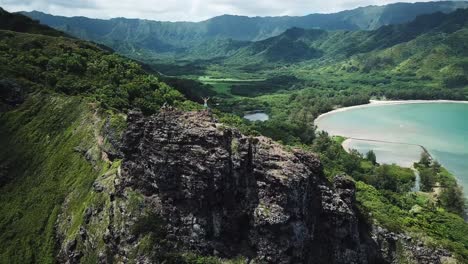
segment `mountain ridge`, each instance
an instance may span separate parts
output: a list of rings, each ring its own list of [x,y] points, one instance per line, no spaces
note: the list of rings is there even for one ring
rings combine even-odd
[[[452,33],[468,26],[468,9],[458,9],[457,11],[447,14],[440,12],[432,14],[420,15],[411,22],[404,24],[383,26],[376,30],[370,31],[327,31],[319,29],[306,29],[294,27],[277,36],[260,41],[240,42],[225,41],[220,43],[219,48],[213,47],[209,50],[210,54],[201,52],[197,57],[204,58],[215,55],[223,57],[224,62],[232,64],[253,62],[258,63],[262,61],[269,63],[294,63],[316,59],[337,60],[355,55],[384,49],[413,40],[425,34]],[[188,56],[199,53],[198,48],[204,49],[205,44],[188,51]],[[222,55],[223,50],[226,54]],[[221,53],[215,52],[219,50]]]
[[[80,38],[105,44],[127,55],[137,52],[141,52],[155,56],[162,53],[178,53],[182,50],[195,45],[200,45],[205,41],[219,38],[243,41],[260,41],[280,34],[292,27],[299,27],[307,29],[318,28],[329,30],[363,30],[374,29],[387,24],[396,24],[408,22],[421,14],[433,13],[438,11],[449,12],[461,7],[468,7],[468,2],[458,1],[444,1],[442,2],[430,2],[409,4],[403,3],[392,4],[384,6],[371,6],[329,14],[315,14],[299,17],[269,17],[221,16],[199,22],[166,22],[147,20],[117,18],[108,20],[84,18],[84,17],[71,18],[49,15],[37,12],[23,12],[23,13],[48,25]],[[401,14],[395,17],[394,13]]]
[[[12,14],[6,11],[0,7],[0,30],[9,30],[19,32],[24,32],[54,36],[63,36],[69,37],[68,35],[62,32],[55,30],[50,27],[46,25],[40,24],[39,22],[32,19],[27,16],[23,15],[18,15]]]
[[[211,20],[215,20],[222,19],[226,17],[253,19],[266,19],[275,18],[279,19],[296,18],[302,18],[310,16],[323,16],[346,13],[351,13],[358,10],[360,11],[364,10],[373,9],[389,8],[401,6],[414,6],[418,7],[425,6],[430,6],[445,5],[453,3],[456,9],[468,4],[468,1],[462,0],[447,0],[445,1],[414,2],[412,3],[399,2],[380,5],[373,5],[361,6],[354,8],[345,9],[340,11],[332,12],[314,13],[310,13],[303,15],[281,15],[277,16],[273,15],[261,16],[254,16],[234,14],[225,13],[225,14],[218,15],[198,21],[184,21],[186,20],[176,21],[160,20],[144,18],[145,19],[134,17],[124,17],[120,16],[108,18],[87,17],[82,15],[78,16],[66,16],[50,14],[39,10],[25,11],[20,11],[15,13],[21,13],[30,14],[33,16],[44,15],[65,18],[82,18],[107,21],[112,20],[137,20],[154,22],[165,23],[190,23],[194,24],[207,22]],[[421,13],[428,13],[426,11]]]

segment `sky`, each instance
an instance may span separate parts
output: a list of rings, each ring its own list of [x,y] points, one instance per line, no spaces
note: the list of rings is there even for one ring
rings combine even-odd
[[[272,16],[295,15],[299,16],[314,13],[331,13],[362,6],[375,5],[383,5],[396,2],[415,2],[404,0],[0,0],[0,7],[12,12],[17,11],[29,11],[36,10],[55,15],[70,16],[82,16],[106,19],[116,17],[138,18],[165,21],[200,21],[216,16],[226,14],[254,16]]]

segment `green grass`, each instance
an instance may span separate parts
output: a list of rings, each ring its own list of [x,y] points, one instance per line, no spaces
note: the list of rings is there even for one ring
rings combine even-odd
[[[231,83],[215,82],[210,82],[207,84],[211,84],[213,88],[214,89],[212,90],[221,95],[234,96],[231,92],[231,88],[232,84]]]
[[[54,263],[56,248],[55,225],[59,214],[62,210],[67,197],[72,198],[68,204],[68,210],[75,211],[74,215],[79,215],[87,201],[92,199],[88,196],[95,178],[107,168],[100,159],[100,153],[93,153],[92,147],[96,144],[95,133],[94,115],[86,100],[76,97],[70,97],[36,94],[26,101],[20,108],[0,115],[0,159],[7,167],[9,177],[4,185],[0,187],[0,263]],[[72,231],[76,231],[80,221],[76,219],[71,219],[75,226]],[[90,150],[89,156],[92,160],[87,160],[82,152]]]
[[[371,161],[366,160],[362,160],[360,164],[361,168],[365,171],[371,171],[374,167],[374,166]]]
[[[267,80],[263,78],[242,79],[238,78],[231,77],[233,78],[221,78],[206,76],[200,76],[199,78],[198,76],[198,81],[202,82],[202,83],[211,85],[214,89],[211,89],[220,95],[231,97],[239,97],[236,95],[232,94],[231,89],[232,85],[256,85],[254,84]]]
[[[348,138],[341,136],[333,136],[332,139],[339,144],[343,144],[343,142]]]
[[[0,112],[0,263],[55,263],[60,248],[76,238],[81,227],[87,228],[90,241],[95,241],[93,246],[83,243],[79,238],[77,247],[84,255],[82,261],[96,264],[99,252],[103,252],[104,244],[102,236],[110,222],[110,196],[119,162],[115,160],[112,166],[103,158],[102,151],[112,149],[109,138],[101,132],[108,117],[114,139],[118,140],[127,125],[123,115],[128,109],[137,107],[147,114],[157,112],[163,104],[176,105],[182,109],[196,109],[197,105],[187,101],[179,92],[160,81],[156,75],[149,74],[136,62],[122,57],[96,44],[65,37],[60,32],[50,29],[44,30],[29,20],[24,21],[21,16],[0,11],[0,19],[15,20],[14,28],[20,28],[23,23],[24,33],[0,30],[0,79],[3,83],[0,87],[0,108],[5,108],[4,99],[17,89],[28,96],[27,100],[17,108],[7,112]],[[84,211],[92,207],[101,209],[101,220],[83,224]],[[108,190],[101,193],[93,192],[93,182],[98,182]],[[116,212],[115,217],[117,226],[122,229],[125,219]]]

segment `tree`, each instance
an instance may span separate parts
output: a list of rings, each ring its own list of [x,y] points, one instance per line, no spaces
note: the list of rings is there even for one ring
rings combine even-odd
[[[366,159],[371,162],[372,162],[373,165],[376,165],[377,164],[377,160],[375,152],[372,150],[371,150],[367,152],[366,155]]]
[[[351,175],[360,168],[362,156],[357,150],[351,149],[348,155],[345,153],[339,157],[341,161],[346,173],[350,175]]]
[[[435,183],[435,176],[432,170],[430,169],[422,169],[424,170],[420,170],[421,186],[421,190],[424,192],[431,192],[433,187]]]
[[[429,154],[425,151],[421,153],[421,157],[419,163],[427,167],[429,167],[431,163],[431,158]]]
[[[434,161],[432,164],[432,166],[431,166],[434,173],[436,174],[441,172],[441,165],[438,161]]]
[[[441,193],[439,200],[440,204],[449,211],[457,214],[462,216],[463,215],[466,208],[465,204],[465,200],[463,195],[463,191],[461,187],[456,185],[444,189]]]
[[[66,59],[66,70],[70,73],[78,74],[82,74],[86,69],[85,61],[84,61],[83,57],[77,54],[75,54],[68,56]]]
[[[332,144],[332,142],[327,132],[323,131],[320,131],[314,141],[313,147],[314,151],[322,153],[326,151]]]
[[[391,174],[389,165],[384,165],[377,168],[377,174],[375,178],[375,186],[379,189],[384,189],[396,192],[398,191],[398,184],[397,180],[395,176]]]
[[[445,87],[450,88],[462,87],[468,84],[468,78],[462,74],[456,74],[458,75],[454,75],[446,77],[443,79],[443,83]]]

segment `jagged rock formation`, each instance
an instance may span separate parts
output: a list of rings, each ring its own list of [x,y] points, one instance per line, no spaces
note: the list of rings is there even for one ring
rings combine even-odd
[[[207,112],[187,113],[166,111],[147,119],[135,112],[128,116],[129,125],[124,141],[121,190],[132,188],[144,194],[145,200],[165,222],[165,238],[175,241],[177,251],[190,251],[206,255],[217,255],[226,259],[242,255],[259,262],[276,263],[374,263],[380,260],[375,245],[360,233],[357,217],[353,207],[354,199],[354,183],[345,177],[336,177],[334,186],[330,186],[323,175],[320,162],[316,156],[299,150],[286,151],[279,145],[264,137],[247,137],[234,130],[213,122],[212,118]]]
[[[453,259],[451,253],[442,249],[431,249],[407,235],[394,233],[364,220],[355,206],[355,185],[352,179],[343,175],[336,176],[330,184],[323,174],[320,162],[315,155],[299,150],[288,150],[266,137],[249,137],[216,122],[208,112],[192,112],[162,111],[157,115],[146,117],[136,111],[128,115],[128,127],[121,142],[122,164],[118,160],[92,184],[90,197],[94,197],[82,211],[73,211],[69,204],[73,201],[73,192],[65,201],[55,227],[58,247],[57,262],[65,263],[205,263],[204,258],[186,262],[186,254],[195,254],[196,259],[202,256],[213,256],[224,259],[236,259],[240,257],[244,263],[337,263],[444,263]]]

